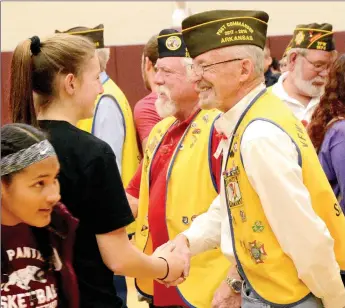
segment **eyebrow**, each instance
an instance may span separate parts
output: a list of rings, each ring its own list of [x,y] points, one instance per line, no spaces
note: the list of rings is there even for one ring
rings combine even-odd
[[[39,176],[34,177],[34,179],[39,179],[49,177],[53,175],[53,173],[43,173],[41,174],[37,175]],[[59,175],[60,171],[59,169],[56,173],[56,176]]]
[[[51,174],[41,174],[35,177],[34,178],[34,179],[38,179],[45,178],[51,176]]]
[[[156,66],[158,65],[155,66],[156,70],[159,69],[160,69],[173,72],[178,72],[176,70],[164,65],[162,66]]]

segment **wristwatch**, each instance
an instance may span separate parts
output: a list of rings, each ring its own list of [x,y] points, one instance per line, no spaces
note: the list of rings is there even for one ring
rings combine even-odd
[[[227,285],[231,288],[234,293],[240,293],[242,288],[242,281],[240,280],[229,277],[227,277],[226,280]]]

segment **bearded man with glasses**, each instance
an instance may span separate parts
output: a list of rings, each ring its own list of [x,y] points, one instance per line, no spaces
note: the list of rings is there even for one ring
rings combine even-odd
[[[155,67],[155,74],[153,80],[156,87],[157,97],[155,104],[157,112],[163,120],[155,125],[148,138],[142,165],[128,186],[127,193],[132,201],[139,198],[137,222],[137,229],[135,237],[136,246],[150,256],[155,249],[174,237],[179,233],[185,231],[197,216],[207,211],[212,200],[217,196],[220,183],[222,163],[222,156],[213,157],[222,139],[214,128],[214,124],[220,113],[218,110],[201,110],[198,104],[198,94],[195,90],[195,82],[191,82],[187,76],[192,62],[181,33],[173,29],[163,29],[157,37],[158,57]],[[139,293],[153,302],[150,308],[175,308],[188,307],[209,308],[213,299],[215,291],[220,288],[230,266],[229,261],[224,257],[219,248],[199,255],[191,261],[193,268],[189,275],[189,260],[183,275],[179,280],[183,281],[188,276],[188,280],[180,286],[167,288],[159,281],[154,281],[146,279],[136,279],[136,286]],[[207,279],[207,283],[202,283],[203,279]]]
[[[337,54],[334,44],[333,39],[332,25],[326,23],[322,24],[313,23],[306,25],[298,25],[295,30],[293,37],[286,51],[287,57],[288,72],[285,72],[271,89],[273,93],[283,100],[293,112],[298,119],[306,126],[309,122],[314,111],[323,93],[325,84],[328,77],[329,67],[335,59]]]

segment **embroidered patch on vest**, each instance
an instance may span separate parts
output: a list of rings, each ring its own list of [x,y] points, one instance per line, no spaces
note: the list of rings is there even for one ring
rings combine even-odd
[[[240,214],[242,222],[246,222],[247,220],[246,215],[244,211],[245,210],[240,210]]]
[[[193,130],[192,133],[193,134],[200,134],[201,133],[201,129],[199,128],[197,128]]]
[[[154,136],[153,138],[148,145],[148,150],[152,153],[155,149],[159,141],[157,137],[158,136]]]
[[[143,225],[141,229],[141,233],[143,236],[147,236],[148,232],[148,226],[144,225]]]
[[[225,189],[227,198],[228,206],[231,207],[238,206],[243,204],[242,196],[239,185],[237,176],[239,175],[239,171],[238,167],[234,167],[229,170],[224,171],[223,174],[224,179],[225,183]]]
[[[236,141],[233,146],[233,151],[236,152],[237,152],[238,148],[238,144]]]
[[[182,219],[182,221],[184,224],[188,224],[189,222],[189,220],[187,216],[183,216]]]
[[[144,167],[144,171],[147,172],[148,170],[149,165],[150,163],[150,159],[148,155],[148,150],[146,150],[145,153],[143,161]]]
[[[198,215],[193,215],[191,218],[192,223],[194,220]]]
[[[207,124],[209,121],[209,115],[207,114],[205,114],[202,118],[205,123]]]
[[[264,244],[260,243],[255,240],[253,242],[249,242],[249,251],[252,258],[256,264],[263,263],[265,262],[263,260],[267,254],[264,248]]]
[[[257,232],[258,233],[262,232],[264,229],[264,227],[261,221],[256,221],[252,227],[253,232]]]
[[[191,149],[193,146],[194,146],[198,139],[196,136],[197,135],[192,135],[191,138],[192,138],[192,142],[190,146]]]

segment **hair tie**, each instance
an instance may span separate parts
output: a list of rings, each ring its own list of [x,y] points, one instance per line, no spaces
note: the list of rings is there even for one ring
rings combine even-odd
[[[33,55],[35,55],[35,56],[39,54],[41,50],[40,47],[41,43],[40,40],[38,36],[34,36],[30,38],[31,42],[30,49]]]

